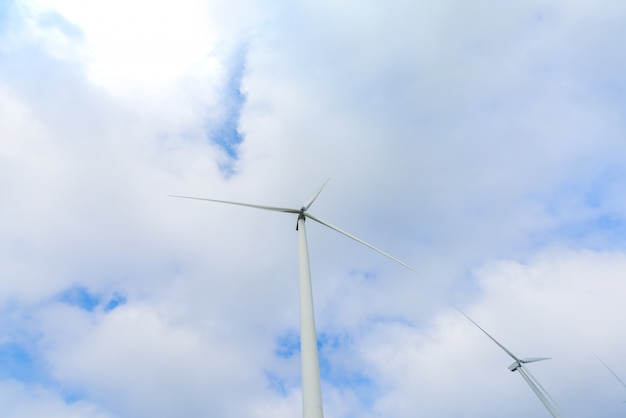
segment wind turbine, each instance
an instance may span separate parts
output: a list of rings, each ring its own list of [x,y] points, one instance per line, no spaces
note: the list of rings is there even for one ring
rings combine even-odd
[[[319,362],[315,324],[309,258],[305,227],[305,220],[309,218],[354,240],[366,246],[415,272],[413,268],[374,246],[310,214],[308,210],[320,193],[328,181],[328,180],[309,197],[301,208],[286,208],[220,200],[188,196],[170,195],[172,197],[199,200],[243,206],[270,211],[298,214],[296,228],[298,232],[299,254],[299,290],[300,312],[300,332],[302,384],[303,418],[323,418],[323,411]]]
[[[562,416],[555,406],[556,402],[552,398],[536,379],[524,365],[524,364],[534,362],[551,359],[546,357],[536,358],[528,358],[520,359],[488,333],[466,314],[458,308],[456,309],[469,320],[502,349],[511,357],[514,359],[514,363],[507,367],[513,372],[518,371],[519,373],[546,407],[553,417],[558,418]]]

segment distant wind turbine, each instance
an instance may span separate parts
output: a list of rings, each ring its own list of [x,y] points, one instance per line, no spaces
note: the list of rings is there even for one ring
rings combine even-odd
[[[466,314],[458,308],[456,309],[469,320],[502,349],[511,357],[515,360],[508,368],[513,372],[518,371],[519,373],[546,407],[553,417],[560,418],[562,415],[557,409],[555,405],[556,403],[536,379],[524,365],[524,364],[534,362],[551,359],[546,357],[538,358],[527,358],[521,359],[516,356],[488,333]]]
[[[317,340],[314,317],[314,313],[309,259],[305,228],[305,219],[309,218],[354,240],[372,249],[415,272],[413,268],[381,250],[354,236],[306,212],[318,196],[328,181],[313,193],[300,209],[294,208],[284,208],[196,197],[173,195],[171,197],[208,201],[249,207],[271,211],[298,214],[296,229],[298,233],[299,251],[299,278],[300,322],[301,362],[302,378],[303,418],[323,418],[323,411]]]

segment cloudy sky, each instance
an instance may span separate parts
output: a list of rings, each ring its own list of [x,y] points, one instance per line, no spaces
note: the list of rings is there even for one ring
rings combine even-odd
[[[459,307],[519,357],[553,357],[528,367],[568,417],[625,417],[626,389],[595,356],[626,380],[626,279],[626,4],[620,0],[476,1],[284,1],[220,0],[147,1],[9,0],[0,2],[0,403],[3,417],[157,418],[166,417],[301,417],[296,216],[166,197],[180,194],[298,208],[328,177],[330,181],[310,211],[414,266],[417,274],[311,221],[308,231],[326,418],[489,417],[550,416],[521,377],[506,368],[513,360],[454,308]]]

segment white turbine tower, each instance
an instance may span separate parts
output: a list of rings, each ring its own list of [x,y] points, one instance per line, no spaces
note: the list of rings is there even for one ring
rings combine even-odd
[[[554,418],[559,418],[563,416],[558,410],[556,406],[556,403],[543,387],[523,364],[534,362],[551,359],[546,357],[538,358],[527,358],[521,359],[516,356],[488,333],[466,314],[458,308],[456,309],[467,318],[486,335],[509,355],[515,361],[508,368],[513,372],[518,371],[534,392]]]
[[[415,272],[413,268],[381,250],[354,236],[314,216],[307,211],[320,193],[328,181],[313,193],[300,209],[294,208],[284,208],[187,196],[169,195],[172,197],[208,201],[249,207],[271,211],[298,214],[296,229],[298,233],[299,251],[299,288],[300,310],[300,334],[301,356],[302,384],[303,418],[323,418],[323,411],[320,374],[316,332],[315,325],[310,269],[305,227],[305,219],[309,218],[354,240],[372,249]]]

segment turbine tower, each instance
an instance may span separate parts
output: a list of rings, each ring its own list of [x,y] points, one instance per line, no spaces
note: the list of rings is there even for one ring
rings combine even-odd
[[[315,324],[310,268],[305,227],[305,220],[309,218],[366,246],[415,272],[413,268],[374,246],[310,214],[308,210],[320,193],[328,181],[328,180],[309,197],[301,208],[284,208],[196,197],[175,195],[169,195],[173,197],[206,201],[236,205],[271,211],[297,214],[297,222],[296,229],[298,233],[299,263],[299,290],[300,312],[300,332],[302,384],[303,418],[323,418],[323,411],[319,362]]]
[[[551,359],[546,357],[536,358],[528,358],[520,359],[488,333],[466,314],[458,308],[456,309],[462,314],[510,356],[514,359],[514,363],[507,367],[513,372],[518,371],[519,373],[548,410],[553,417],[558,418],[563,416],[556,406],[556,402],[552,398],[525,366],[523,364],[534,362]]]

